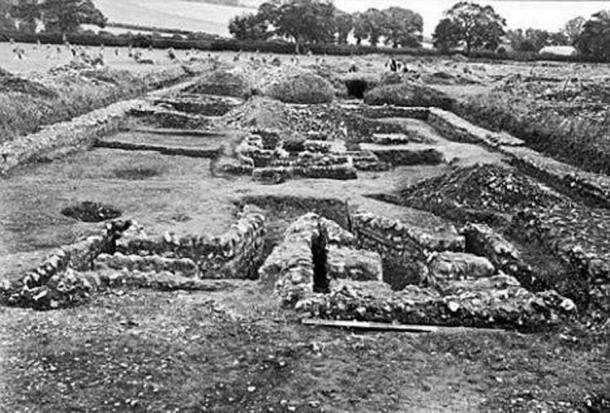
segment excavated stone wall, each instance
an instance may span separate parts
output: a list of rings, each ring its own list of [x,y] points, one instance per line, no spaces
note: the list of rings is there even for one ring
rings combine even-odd
[[[291,224],[285,232],[282,242],[274,249],[259,270],[259,277],[261,282],[268,287],[272,288],[283,304],[293,304],[303,297],[314,291],[314,278],[316,265],[326,265],[325,279],[331,284],[334,278],[348,278],[353,275],[362,278],[380,278],[379,269],[381,264],[380,257],[369,253],[363,256],[350,248],[355,242],[354,235],[345,230],[333,221],[321,217],[314,213],[308,213]],[[318,261],[321,257],[316,257],[314,246],[319,240],[324,233],[324,244],[321,248],[326,249],[329,256],[330,266],[326,259],[322,264]]]
[[[96,138],[116,132],[126,116],[127,112],[141,104],[141,100],[130,100],[113,104],[105,108],[96,110],[68,121],[58,123],[45,127],[39,132],[18,138],[12,141],[7,142],[0,146],[0,174],[5,174],[15,167],[23,163],[39,159],[52,159],[56,157],[91,147],[94,143]]]
[[[569,279],[557,280],[558,289],[574,295],[588,306],[587,313],[594,317],[604,319],[610,312],[610,239],[608,235],[610,231],[610,213],[606,210],[601,209],[595,210],[576,206],[572,208],[553,208],[545,210],[535,209],[526,209],[515,216],[513,220],[513,226],[520,236],[535,245],[540,246],[551,252],[575,270]]]
[[[145,104],[130,109],[128,114],[146,124],[164,128],[170,128],[207,130],[215,128],[214,121],[208,117],[201,115],[193,114],[159,107],[149,106]]]
[[[222,116],[243,103],[242,99],[221,96],[203,95],[179,94],[177,95],[157,98],[152,100],[153,105],[170,108],[174,110],[198,115],[213,116]]]
[[[116,240],[120,235],[130,224],[129,222],[116,221],[106,224],[100,229],[98,234],[91,235],[76,243],[62,247],[45,259],[39,267],[24,274],[20,279],[12,281],[2,280],[0,287],[0,301],[8,305],[23,306],[31,306],[35,308],[59,308],[60,302],[56,300],[58,293],[49,284],[51,280],[69,269],[80,271],[85,271],[93,269],[95,257],[103,253],[112,252],[116,244]],[[59,285],[60,290],[63,285]]]
[[[581,199],[595,207],[610,208],[610,177],[604,175],[586,171],[543,155],[529,148],[521,147],[501,146],[499,150],[512,157],[512,162],[518,167],[560,191],[564,192]]]
[[[359,247],[379,252],[383,258],[397,258],[401,261],[425,260],[433,251],[447,251],[462,252],[465,248],[465,240],[463,236],[459,235],[456,229],[452,226],[438,230],[428,230],[410,225],[399,220],[382,217],[366,211],[358,211],[351,216],[352,230],[357,238]]]
[[[483,144],[493,148],[497,148],[502,145],[507,146],[522,146],[524,142],[506,133],[501,133],[493,132],[477,126],[471,123],[449,111],[437,108],[430,108],[427,122],[435,128],[442,136],[455,141],[468,143]]]
[[[96,290],[117,285],[131,285],[165,289],[198,289],[205,288],[200,281],[204,279],[243,279],[256,277],[257,266],[263,260],[262,253],[264,245],[265,219],[263,215],[246,206],[240,214],[239,220],[225,233],[218,237],[174,237],[170,235],[160,238],[149,238],[143,235],[142,229],[132,222],[117,221],[109,224],[98,234],[92,235],[77,243],[62,248],[44,261],[40,267],[23,275],[20,279],[12,282],[4,280],[0,283],[0,302],[8,305],[30,307],[41,310],[61,308],[82,303]],[[167,277],[176,277],[171,282]]]
[[[407,324],[503,328],[530,331],[556,325],[560,322],[575,315],[576,309],[572,302],[553,291],[538,293],[532,293],[521,287],[516,279],[508,276],[501,275],[488,278],[483,278],[473,281],[451,281],[439,289],[433,289],[410,286],[401,291],[392,291],[387,284],[376,282],[360,283],[347,280],[335,283],[329,294],[310,294],[299,301],[295,306],[296,310],[310,317],[378,322],[397,322]]]
[[[276,134],[271,134],[273,138],[271,144],[267,141],[271,138],[266,136],[270,132],[260,131],[253,131],[253,133],[246,136],[236,150],[237,155],[243,165],[253,166],[252,177],[257,180],[279,182],[284,180],[298,177],[335,179],[342,180],[358,178],[350,156],[339,153],[329,153],[331,145],[321,141],[308,140],[304,142],[303,150],[295,155],[291,154],[283,148],[284,141]],[[306,143],[309,150],[305,150]]]
[[[265,216],[245,205],[238,221],[225,233],[216,237],[193,235],[178,237],[168,233],[162,237],[147,237],[141,229],[126,233],[117,243],[116,251],[122,255],[112,258],[103,257],[102,262],[98,262],[99,268],[121,269],[126,268],[143,271],[148,267],[156,271],[171,271],[204,279],[215,278],[231,278],[242,279],[251,278],[256,275],[257,262],[260,262],[264,245],[265,225]]]
[[[498,271],[490,261],[483,257],[459,252],[430,252],[427,263],[430,272],[435,277],[434,284],[428,278],[419,285],[410,285],[400,291],[393,291],[387,283],[381,282],[383,275],[381,255],[371,251],[354,249],[348,245],[358,244],[358,237],[344,230],[336,224],[310,212],[293,222],[285,232],[283,240],[273,251],[259,271],[261,282],[275,292],[283,304],[291,306],[303,316],[335,319],[478,327],[498,327],[522,330],[533,330],[553,325],[576,314],[576,307],[573,302],[553,291],[533,293],[523,288],[517,280]],[[408,236],[410,247],[415,244],[430,251],[445,249],[451,245],[413,231],[401,230]],[[384,235],[395,230],[388,224],[372,225],[383,229]],[[324,288],[320,290],[319,268],[325,268]],[[463,237],[454,246],[464,249]],[[320,240],[326,242],[325,246],[320,246]],[[320,254],[321,247],[326,251]]]

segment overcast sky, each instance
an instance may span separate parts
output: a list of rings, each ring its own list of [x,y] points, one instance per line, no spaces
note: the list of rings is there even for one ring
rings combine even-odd
[[[508,28],[525,28],[531,27],[555,31],[561,28],[571,18],[581,16],[588,18],[591,14],[604,9],[610,9],[610,0],[602,1],[544,1],[524,0],[520,1],[508,0],[484,0],[474,2],[484,5],[490,5],[501,15],[506,18]],[[424,20],[424,34],[428,36],[433,32],[436,25],[445,11],[458,1],[455,0],[333,0],[338,8],[348,12],[363,11],[371,7],[380,9],[392,6],[398,6],[412,10],[421,14]]]

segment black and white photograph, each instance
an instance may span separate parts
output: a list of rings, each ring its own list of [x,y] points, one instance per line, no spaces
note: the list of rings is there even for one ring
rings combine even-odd
[[[610,0],[0,0],[0,413],[216,412],[221,413],[610,413]]]

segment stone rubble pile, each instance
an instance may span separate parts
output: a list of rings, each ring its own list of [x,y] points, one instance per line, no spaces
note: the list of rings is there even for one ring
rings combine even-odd
[[[523,208],[532,206],[547,207],[562,203],[570,203],[569,199],[534,181],[525,175],[515,170],[498,165],[485,164],[455,169],[441,176],[421,181],[415,185],[401,190],[400,194],[401,202],[412,207],[429,211],[442,216],[462,221],[471,219],[482,220],[492,217],[499,220],[504,215],[517,212]]]

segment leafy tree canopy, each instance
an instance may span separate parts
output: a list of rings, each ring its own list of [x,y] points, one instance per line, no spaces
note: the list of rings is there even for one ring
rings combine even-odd
[[[42,22],[46,31],[66,33],[77,31],[82,24],[90,24],[105,27],[107,20],[100,10],[96,8],[91,0],[19,0],[19,2],[10,9],[10,14],[26,27],[30,30],[34,30],[38,21]]]
[[[577,38],[574,44],[581,53],[610,63],[610,10],[605,10],[594,14],[584,25],[581,35]]]
[[[568,45],[569,43],[568,37],[562,32],[550,32],[549,31],[530,28],[524,31],[521,29],[507,31],[507,37],[513,49],[517,51],[532,52],[539,52],[543,47],[547,46]]]
[[[505,19],[495,12],[491,6],[483,6],[469,2],[463,1],[454,5],[452,8],[445,12],[446,17],[439,22],[433,35],[435,45],[440,48],[457,45],[464,46],[468,52],[473,50],[482,48],[494,50],[500,43],[502,36],[505,34],[504,29],[506,23]]]
[[[562,32],[567,38],[569,43],[573,44],[580,35],[582,34],[586,20],[583,16],[579,16],[568,21],[563,28]]]
[[[229,24],[229,31],[236,39],[243,40],[267,40],[272,34],[268,29],[268,23],[257,14],[250,13],[241,16],[237,16],[232,19]]]

